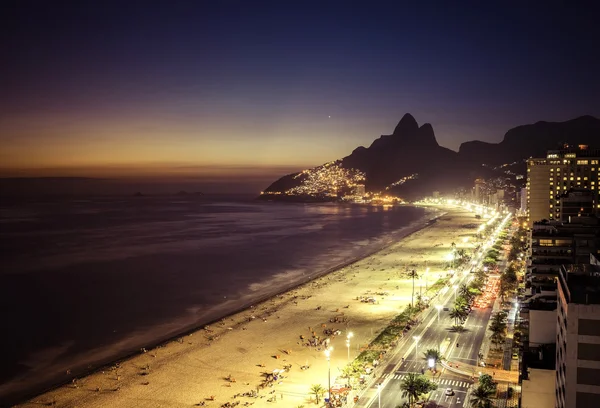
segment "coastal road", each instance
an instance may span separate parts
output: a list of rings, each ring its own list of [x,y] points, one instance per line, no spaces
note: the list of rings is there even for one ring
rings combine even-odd
[[[399,345],[391,359],[380,374],[377,382],[381,384],[379,392],[365,404],[358,403],[358,407],[379,408],[395,408],[407,400],[401,397],[400,382],[407,373],[426,373],[428,369],[423,353],[430,348],[439,349],[446,360],[471,365],[478,365],[478,358],[492,311],[491,307],[483,309],[473,309],[464,324],[464,332],[452,332],[453,319],[449,318],[449,311],[439,311],[439,321],[437,308],[432,307],[421,314],[422,322]],[[469,406],[466,402],[473,380],[464,376],[458,376],[442,368],[431,379],[438,384],[438,389],[431,394],[430,400],[436,401],[439,407],[455,408]],[[451,310],[454,302],[454,290],[448,286],[441,291],[436,303]],[[463,272],[459,272],[450,280],[450,285],[458,285],[469,282],[472,276],[469,269]],[[480,267],[482,255],[478,254],[476,265],[471,268]],[[445,395],[446,388],[452,388],[452,395]],[[481,254],[488,249],[483,248]],[[475,378],[478,373],[472,373]],[[416,342],[413,336],[418,337]]]
[[[405,400],[401,397],[400,382],[407,373],[414,372],[418,373],[427,372],[428,367],[423,355],[426,350],[431,348],[440,349],[446,358],[453,361],[463,361],[467,364],[476,364],[481,345],[483,340],[490,315],[492,309],[474,309],[465,323],[463,332],[456,333],[451,330],[454,321],[448,315],[449,311],[440,311],[439,322],[436,308],[431,308],[422,315],[422,322],[399,348],[397,353],[385,369],[379,380],[382,384],[381,392],[381,401],[377,398],[373,399],[367,407],[380,408],[395,408]],[[438,389],[432,393],[430,399],[445,407],[462,407],[469,389],[472,383],[470,379],[448,372],[440,366],[438,373],[431,379],[438,384]],[[454,292],[449,288],[438,298],[438,303],[450,309],[454,301]],[[466,283],[469,278],[470,273],[465,273],[455,279],[456,284]],[[454,395],[446,396],[444,391],[448,388],[452,388]],[[418,342],[413,341],[413,336],[419,336]]]

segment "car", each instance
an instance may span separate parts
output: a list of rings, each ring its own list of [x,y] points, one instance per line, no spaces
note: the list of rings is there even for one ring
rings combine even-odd
[[[443,307],[443,311],[449,311],[449,308],[447,307]]]
[[[447,396],[451,396],[454,395],[454,392],[452,388],[447,388],[445,391],[445,395]]]

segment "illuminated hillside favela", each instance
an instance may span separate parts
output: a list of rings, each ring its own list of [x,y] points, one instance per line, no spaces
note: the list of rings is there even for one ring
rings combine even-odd
[[[386,190],[389,190],[391,188],[402,185],[403,184],[410,180],[417,179],[418,177],[418,173],[415,173],[408,176],[403,177],[395,182],[386,187]]]
[[[292,180],[300,180],[300,185],[281,191],[269,191],[261,192],[262,197],[275,196],[279,197],[286,196],[293,198],[305,198],[309,197],[329,201],[338,200],[346,202],[382,204],[403,202],[405,201],[391,194],[388,190],[403,184],[407,181],[418,178],[418,173],[403,177],[385,188],[386,192],[367,192],[365,188],[366,174],[356,169],[349,169],[342,167],[341,161],[335,161],[310,169],[304,170],[292,176]]]
[[[290,196],[332,197],[340,197],[349,194],[353,194],[360,186],[364,186],[365,178],[365,174],[359,170],[342,168],[341,161],[333,161],[311,169],[303,170],[292,178],[301,180],[301,184],[282,192],[270,192],[266,194],[282,194]]]

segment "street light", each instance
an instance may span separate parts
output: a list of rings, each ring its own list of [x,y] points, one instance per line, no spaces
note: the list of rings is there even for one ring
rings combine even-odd
[[[435,359],[433,358],[429,358],[428,361],[428,366],[431,370],[432,369],[435,367]]]
[[[440,314],[441,309],[442,311],[443,306],[438,304],[438,305],[435,306],[437,310],[437,321],[439,324]]]
[[[350,331],[347,335],[346,344],[348,353],[348,357],[347,358],[349,363],[350,361],[350,357],[349,353],[350,347],[350,338],[353,337],[353,333],[351,332]]]
[[[377,384],[378,394],[378,408],[381,408],[381,383],[379,383]]]
[[[457,290],[459,286],[457,285],[453,285],[454,293],[454,302],[456,302],[456,298]]]
[[[333,347],[329,347],[324,351],[328,364],[328,400],[330,404],[331,402],[331,384],[330,365],[330,358],[331,352],[333,349]]]
[[[420,336],[413,336],[413,338],[415,342],[415,362],[418,358],[418,343],[420,339]]]

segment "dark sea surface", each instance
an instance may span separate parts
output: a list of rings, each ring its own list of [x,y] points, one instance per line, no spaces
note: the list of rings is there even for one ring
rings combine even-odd
[[[157,196],[145,197],[59,198],[0,202],[0,319],[2,330],[0,338],[0,402],[14,401],[117,358],[223,316],[353,259],[363,256],[398,238],[408,226],[414,227],[433,217],[423,209],[412,207],[380,207],[322,204],[289,204],[260,202],[246,199],[208,198],[204,196]]]

